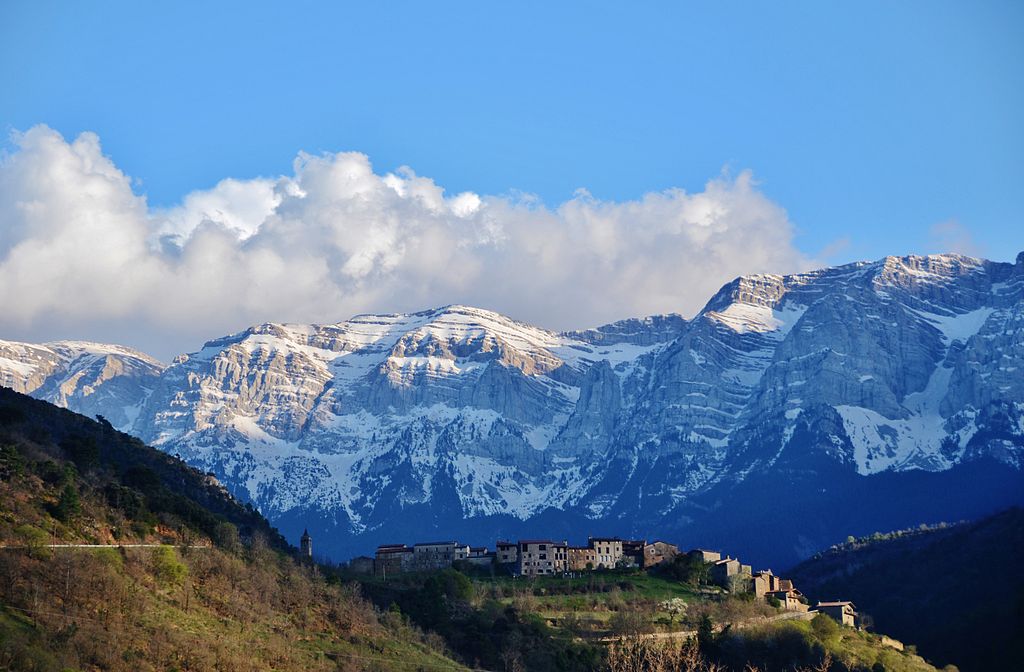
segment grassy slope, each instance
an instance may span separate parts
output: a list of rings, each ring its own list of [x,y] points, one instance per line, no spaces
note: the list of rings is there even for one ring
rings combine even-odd
[[[805,592],[816,597],[845,596],[874,617],[877,629],[916,643],[922,654],[940,664],[954,663],[964,671],[1010,669],[1024,659],[1024,576],[1019,569],[1024,563],[1024,510],[1013,509],[980,521],[942,529],[895,535],[873,541],[869,538],[833,549],[799,565],[791,573]]]
[[[295,562],[285,541],[254,511],[237,503],[195,470],[104,425],[0,388],[0,544],[9,547],[0,549],[0,669],[65,670],[275,670],[392,669],[457,670],[466,669],[441,653],[441,644],[398,619],[381,616],[350,586],[327,581],[316,568]],[[156,548],[48,549],[51,543],[168,544]],[[70,490],[78,504],[60,506],[61,496]]]

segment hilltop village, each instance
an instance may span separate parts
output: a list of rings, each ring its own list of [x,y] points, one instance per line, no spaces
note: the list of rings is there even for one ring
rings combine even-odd
[[[617,569],[650,569],[665,563],[689,562],[697,567],[706,582],[733,593],[748,593],[794,615],[805,614],[809,617],[815,612],[825,613],[843,625],[856,626],[857,616],[854,605],[848,601],[820,602],[812,612],[808,601],[789,579],[778,577],[769,569],[754,571],[751,565],[717,551],[698,549],[681,552],[677,545],[665,541],[629,540],[616,537],[589,537],[587,546],[573,546],[564,541],[541,539],[496,542],[494,550],[482,546],[476,547],[454,541],[429,541],[412,544],[386,544],[378,547],[374,557],[360,556],[349,561],[349,570],[361,574],[372,574],[383,578],[407,572],[435,571],[450,568],[489,568],[515,576],[528,577],[579,575],[586,572]],[[311,554],[311,541],[304,534],[303,551]]]

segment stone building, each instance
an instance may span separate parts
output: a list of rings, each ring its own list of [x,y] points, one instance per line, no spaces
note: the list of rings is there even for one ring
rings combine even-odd
[[[645,549],[648,546],[646,540],[622,540],[623,556],[620,564],[629,567],[643,567],[644,563]]]
[[[510,567],[514,567],[518,561],[518,544],[512,542],[500,540],[496,542],[496,554],[498,563]]]
[[[464,559],[473,566],[482,567],[490,566],[494,563],[496,555],[494,552],[490,552],[487,547],[469,547],[468,556]]]
[[[710,577],[713,582],[723,587],[727,587],[730,577],[741,573],[741,564],[738,560],[727,557],[719,560],[714,563],[710,569]]]
[[[412,570],[413,566],[413,549],[403,544],[385,544],[378,547],[375,554],[374,563],[374,573],[379,576],[386,576]]]
[[[849,601],[835,601],[833,602],[819,602],[816,607],[817,611],[829,616],[841,624],[851,627],[855,626],[857,614],[853,603]]]
[[[453,541],[432,541],[416,543],[413,547],[413,567],[418,571],[424,571],[448,568],[457,560],[465,560],[469,554],[469,546]]]
[[[643,558],[642,567],[647,568],[665,562],[671,562],[679,553],[678,546],[659,540],[645,545],[643,552]]]
[[[785,590],[770,591],[767,596],[773,597],[779,600],[781,608],[787,611],[805,612],[809,611],[809,606],[801,598],[804,596],[798,590],[790,588]]]
[[[623,540],[617,537],[588,537],[588,546],[595,550],[596,563],[594,568],[615,568],[623,558]]]
[[[693,549],[687,553],[692,557],[696,557],[705,563],[718,562],[721,558],[721,553],[717,551],[713,551],[704,549]]]
[[[568,558],[568,567],[569,571],[586,571],[594,569],[597,565],[596,558],[596,552],[593,548],[587,547],[573,547],[571,546],[567,548]]]
[[[307,530],[304,530],[303,534],[300,539],[300,556],[307,558],[312,558],[312,539]]]
[[[518,560],[516,568],[516,574],[524,576],[554,575],[564,573],[568,568],[568,544],[564,542],[556,542],[549,540],[519,540],[518,545]]]
[[[753,585],[753,591],[756,597],[761,598],[765,597],[770,592],[780,590],[779,579],[769,570],[762,570],[752,575]]]

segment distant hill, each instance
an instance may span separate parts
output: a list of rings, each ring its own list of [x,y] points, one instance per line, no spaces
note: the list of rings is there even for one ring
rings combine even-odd
[[[64,671],[69,670],[247,670],[408,669],[465,670],[426,640],[424,635],[400,622],[386,623],[352,586],[326,580],[317,566],[297,560],[288,544],[256,510],[235,500],[211,477],[114,429],[106,421],[95,421],[0,387],[0,670]]]
[[[919,653],[937,665],[956,664],[963,672],[1020,669],[1024,658],[1024,535],[1024,510],[1014,508],[982,520],[943,528],[878,535],[838,546],[798,565],[788,573],[806,594],[816,599],[847,598],[873,617],[877,630],[917,644]]]

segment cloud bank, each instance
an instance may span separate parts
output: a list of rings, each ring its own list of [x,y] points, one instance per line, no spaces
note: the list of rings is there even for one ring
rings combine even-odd
[[[554,209],[526,196],[483,196],[468,192],[450,195],[432,180],[405,168],[386,174],[375,173],[367,155],[350,152],[320,155],[298,154],[290,176],[247,180],[225,179],[211,189],[188,194],[176,208],[154,209],[132,189],[132,181],[102,152],[98,136],[85,132],[70,143],[49,127],[38,126],[14,137],[14,150],[0,160],[0,337],[38,341],[72,337],[128,343],[165,359],[177,352],[198,348],[204,340],[267,321],[331,323],[361,312],[401,312],[458,302],[493,309],[551,329],[583,328],[627,317],[669,312],[693,314],[723,283],[742,273],[790,272],[807,267],[809,261],[793,246],[793,227],[784,210],[761,193],[749,172],[711,179],[699,194],[672,189],[625,202],[600,201],[583,191]]]

